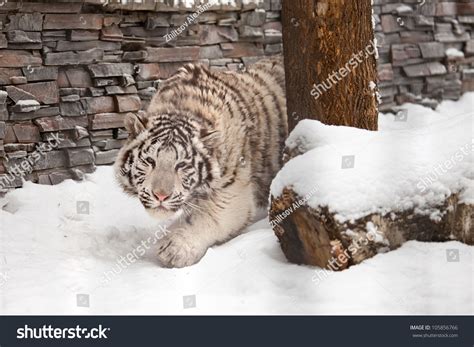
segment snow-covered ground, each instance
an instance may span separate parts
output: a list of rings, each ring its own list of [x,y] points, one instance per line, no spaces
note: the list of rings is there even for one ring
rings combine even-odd
[[[124,195],[115,184],[111,167],[102,167],[81,183],[69,181],[53,187],[26,183],[23,189],[13,191],[0,201],[0,247],[0,314],[376,314],[474,314],[473,247],[456,242],[440,243],[408,242],[397,250],[377,256],[342,272],[333,273],[315,267],[294,265],[287,262],[267,221],[262,220],[250,227],[246,233],[223,245],[213,247],[197,265],[182,269],[163,269],[156,263],[152,247],[142,256],[126,261],[127,255],[136,254],[142,241],[152,238],[157,228],[138,202]],[[441,121],[450,115],[472,113],[473,93],[458,103],[445,103],[439,108],[440,113],[413,105],[404,105],[409,111],[406,121],[396,123],[391,115],[380,116],[381,131],[400,130],[409,127],[423,130],[428,116]]]

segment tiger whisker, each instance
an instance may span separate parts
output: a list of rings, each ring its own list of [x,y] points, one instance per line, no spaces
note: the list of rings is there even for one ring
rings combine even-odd
[[[194,205],[188,202],[185,202],[185,204],[191,208],[191,209],[196,211],[199,212],[206,212],[202,208],[196,205]]]
[[[203,211],[205,210],[201,207],[197,205],[190,202],[185,202],[187,205],[197,210],[202,212]]]

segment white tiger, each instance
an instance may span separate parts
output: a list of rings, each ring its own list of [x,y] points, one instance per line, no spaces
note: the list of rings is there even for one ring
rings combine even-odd
[[[118,155],[115,166],[117,179],[125,191],[138,197],[147,211],[156,218],[165,219],[178,216],[169,228],[170,232],[161,240],[156,250],[160,261],[165,267],[182,267],[194,264],[201,259],[209,247],[224,242],[237,235],[254,219],[258,207],[267,206],[270,181],[280,168],[283,147],[287,132],[286,109],[284,90],[284,72],[281,57],[259,61],[245,72],[212,72],[200,65],[187,65],[162,84],[152,100],[146,113],[127,116],[124,123],[129,133],[129,139]]]

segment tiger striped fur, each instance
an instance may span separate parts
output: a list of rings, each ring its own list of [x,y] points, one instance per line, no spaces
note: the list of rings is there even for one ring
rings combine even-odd
[[[280,168],[282,152],[287,132],[286,109],[284,90],[284,74],[282,58],[273,58],[260,61],[244,72],[212,72],[204,66],[190,64],[180,69],[174,76],[163,82],[145,113],[126,116],[125,125],[130,134],[127,142],[120,152],[115,165],[118,181],[125,191],[138,197],[145,208],[151,215],[160,219],[173,219],[169,233],[161,240],[157,249],[159,261],[166,267],[184,267],[198,262],[210,247],[223,242],[239,234],[255,217],[258,207],[264,207],[268,202],[269,187],[272,179]]]

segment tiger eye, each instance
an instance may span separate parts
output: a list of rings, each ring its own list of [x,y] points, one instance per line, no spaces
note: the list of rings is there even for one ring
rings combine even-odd
[[[175,166],[176,171],[177,170],[178,170],[185,167],[186,164],[183,162],[181,162],[179,163]]]
[[[148,163],[154,168],[156,164],[155,160],[149,157],[147,159],[146,157],[146,162]]]

